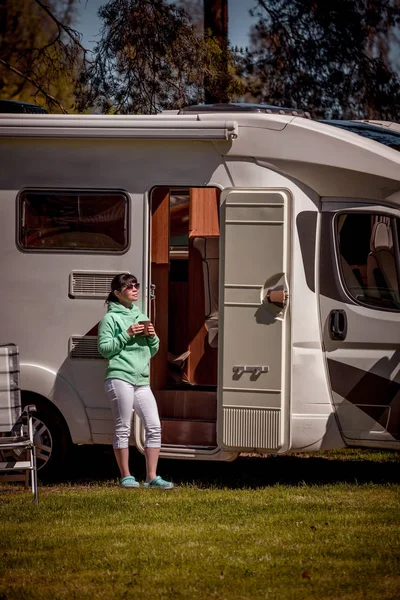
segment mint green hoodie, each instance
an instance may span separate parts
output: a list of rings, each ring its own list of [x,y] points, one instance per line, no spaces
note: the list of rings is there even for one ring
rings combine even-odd
[[[101,355],[108,360],[105,379],[117,378],[138,386],[149,385],[149,361],[157,352],[159,348],[159,339],[156,335],[152,337],[141,335],[129,336],[127,330],[132,324],[149,320],[134,304],[129,309],[117,302],[109,302],[108,311],[99,323],[98,348]]]

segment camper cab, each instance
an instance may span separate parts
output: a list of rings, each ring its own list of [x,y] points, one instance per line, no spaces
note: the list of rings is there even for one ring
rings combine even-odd
[[[310,120],[305,113],[268,107],[223,106],[214,110],[204,107],[152,116],[1,115],[0,120],[1,185],[0,208],[2,302],[0,326],[2,342],[15,342],[20,347],[23,401],[37,404],[36,436],[42,466],[60,460],[69,441],[79,444],[110,444],[114,428],[103,385],[105,362],[97,352],[97,326],[106,309],[104,303],[114,274],[132,271],[141,283],[140,305],[154,323],[162,344],[151,366],[151,382],[163,423],[161,456],[208,460],[233,460],[241,452],[282,453],[354,446],[400,449],[400,153],[379,140],[380,126],[376,140],[339,127]],[[143,452],[143,428],[135,415],[131,441]]]

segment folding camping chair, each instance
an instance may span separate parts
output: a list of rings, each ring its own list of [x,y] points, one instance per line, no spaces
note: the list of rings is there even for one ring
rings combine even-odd
[[[26,484],[30,473],[32,490],[34,497],[33,503],[38,503],[38,490],[36,456],[36,450],[33,437],[33,420],[32,413],[36,411],[36,407],[32,405],[26,406],[23,410],[21,404],[19,356],[18,346],[11,344],[0,345],[0,461],[0,474],[13,472],[14,476],[7,475],[3,478],[10,480],[15,480],[15,473],[25,471],[27,476],[25,480]]]

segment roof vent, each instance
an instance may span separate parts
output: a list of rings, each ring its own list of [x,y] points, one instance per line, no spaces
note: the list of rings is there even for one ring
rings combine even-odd
[[[297,116],[310,119],[311,118],[310,113],[297,109],[277,107],[277,106],[262,104],[240,103],[220,103],[216,104],[203,104],[185,107],[180,110],[178,114],[196,114],[216,112],[243,113],[279,114]]]

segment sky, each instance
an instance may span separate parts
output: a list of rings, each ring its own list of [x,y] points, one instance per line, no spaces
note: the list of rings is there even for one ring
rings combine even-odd
[[[249,10],[255,6],[254,0],[228,0],[228,17],[229,37],[230,43],[234,46],[244,47],[248,45],[248,34],[250,27],[256,20],[250,17]],[[106,4],[107,0],[80,0],[78,4],[78,12],[76,21],[74,27],[78,32],[82,34],[82,45],[89,50],[92,49],[95,43],[100,38],[96,37],[99,32],[101,24],[97,14],[99,7]]]

